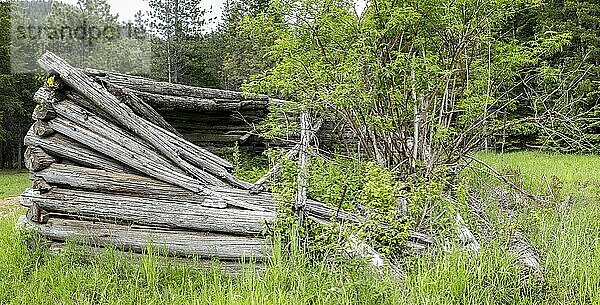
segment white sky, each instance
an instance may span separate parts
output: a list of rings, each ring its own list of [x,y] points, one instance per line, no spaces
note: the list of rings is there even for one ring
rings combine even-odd
[[[133,21],[135,14],[139,11],[146,12],[150,9],[146,0],[107,0],[111,7],[113,13],[118,14],[121,21]],[[208,23],[208,28],[213,29],[220,20],[222,12],[222,8],[226,0],[200,0],[201,5],[210,12],[205,16]],[[362,13],[366,5],[366,0],[356,0],[356,7],[359,14]],[[74,4],[76,4],[78,0],[56,0],[59,1]]]
[[[136,13],[141,10],[141,11],[145,12],[149,10],[147,0],[106,0],[111,6],[112,12],[119,15],[120,21],[132,21]],[[211,10],[211,6],[213,11],[205,16],[207,20],[215,17],[220,18],[222,11],[222,7],[226,0],[201,0],[200,2],[203,7],[208,10]],[[72,4],[76,4],[78,0],[57,0],[59,1]]]

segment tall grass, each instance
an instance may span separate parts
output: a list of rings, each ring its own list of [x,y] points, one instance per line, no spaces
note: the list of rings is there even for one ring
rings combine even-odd
[[[301,304],[600,304],[600,208],[597,200],[600,175],[596,156],[558,156],[535,153],[519,153],[505,155],[481,155],[487,162],[523,177],[525,186],[534,191],[542,191],[552,175],[563,185],[561,196],[576,195],[575,203],[563,210],[542,206],[529,208],[523,213],[535,213],[537,219],[528,235],[544,257],[544,276],[526,278],[502,242],[483,243],[482,251],[476,255],[464,252],[456,248],[448,253],[442,251],[405,259],[402,268],[405,272],[403,278],[399,280],[387,275],[381,275],[360,262],[333,255],[324,260],[314,260],[300,251],[285,254],[276,242],[272,257],[260,272],[249,264],[240,276],[223,275],[218,269],[200,270],[176,264],[152,254],[138,260],[110,249],[99,255],[89,255],[87,248],[72,243],[60,254],[54,255],[42,250],[28,250],[31,237],[14,229],[17,214],[0,220],[0,304]]]

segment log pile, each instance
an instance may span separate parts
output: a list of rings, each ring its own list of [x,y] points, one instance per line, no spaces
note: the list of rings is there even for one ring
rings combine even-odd
[[[135,112],[148,113],[147,104],[160,115],[151,116],[152,121],[175,132],[190,142],[214,152],[237,145],[242,151],[261,153],[269,146],[282,146],[291,148],[294,143],[299,141],[299,133],[290,132],[279,141],[269,141],[259,136],[255,129],[266,119],[273,105],[283,105],[284,101],[262,95],[195,87],[178,84],[166,83],[142,77],[92,69],[83,69],[84,73],[103,85],[112,93],[128,103]],[[332,118],[324,121],[322,127],[318,133],[319,143],[324,148],[331,148],[341,146],[355,146],[356,140],[349,130],[343,126],[339,120]]]
[[[276,166],[263,178],[252,184],[238,179],[231,173],[233,165],[183,137],[179,128],[174,128],[155,108],[184,107],[201,111],[215,109],[257,109],[279,101],[263,96],[161,83],[127,75],[75,68],[49,51],[38,62],[50,72],[45,85],[33,96],[38,105],[32,116],[35,122],[25,138],[27,165],[34,186],[21,196],[21,204],[29,209],[26,215],[19,220],[19,226],[33,230],[56,246],[72,239],[99,247],[110,246],[140,254],[149,245],[173,256],[239,261],[247,259],[262,260],[270,252],[265,234],[277,216],[277,204],[265,186],[268,180],[276,176],[281,167]],[[321,224],[360,222],[360,217],[307,198],[303,204],[303,216]],[[425,249],[433,243],[429,237],[413,233],[409,239],[409,248]],[[312,137],[322,127],[323,121],[319,120],[304,130]],[[302,149],[298,145],[288,153],[296,156]]]
[[[259,260],[268,253],[268,246],[263,236],[264,231],[275,218],[277,207],[271,194],[249,190],[254,186],[231,175],[232,164],[185,139],[146,101],[150,98],[165,105],[187,106],[186,102],[193,99],[196,108],[202,99],[208,99],[203,107],[210,109],[221,107],[240,109],[257,107],[274,101],[264,96],[244,96],[240,93],[187,87],[169,84],[146,83],[138,78],[74,68],[53,53],[46,53],[39,61],[40,65],[51,72],[46,83],[34,96],[38,106],[32,116],[35,121],[25,138],[27,165],[34,186],[22,195],[21,204],[29,209],[26,217],[20,220],[21,225],[38,231],[41,236],[54,242],[64,242],[72,238],[97,246],[112,246],[140,253],[149,243],[171,255],[236,260],[251,258]],[[309,201],[307,216],[326,224],[334,216],[351,218],[317,202]]]

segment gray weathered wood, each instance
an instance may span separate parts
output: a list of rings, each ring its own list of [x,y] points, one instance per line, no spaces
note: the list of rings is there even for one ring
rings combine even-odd
[[[53,163],[57,161],[47,153],[41,148],[36,146],[28,146],[24,153],[25,161],[25,165],[27,169],[34,172],[42,170],[48,167]]]
[[[47,121],[52,119],[56,117],[56,114],[53,109],[52,104],[48,103],[43,103],[45,104],[38,104],[34,110],[32,117],[33,120],[38,120]]]
[[[189,270],[217,271],[230,276],[239,276],[248,271],[261,272],[265,270],[264,264],[259,261],[246,260],[238,261],[207,259],[199,259],[196,257],[178,257],[168,256],[164,257],[159,253],[152,253],[161,255],[156,261],[159,266],[167,266],[170,268],[174,266],[184,267]],[[137,253],[129,251],[123,251],[116,249],[108,248],[90,247],[86,254],[98,256],[106,253],[106,249],[110,249],[110,253],[129,259],[134,263],[139,264],[145,260],[147,253]],[[51,253],[59,253],[65,250],[66,243],[62,242],[50,242],[48,248]]]
[[[147,177],[131,174],[117,173],[62,164],[53,164],[49,168],[33,174],[33,178],[43,179],[47,184],[58,186],[96,192],[113,193],[158,199],[199,204],[206,207],[217,208],[235,207],[245,209],[259,211],[267,210],[252,202],[259,199],[263,196],[252,196],[241,190],[225,191],[219,191],[225,189],[209,189],[199,194]]]
[[[522,266],[526,268],[530,271],[538,272],[542,270],[541,258],[536,250],[533,246],[530,241],[522,232],[516,231],[512,235],[509,241],[509,251],[514,254],[517,258],[518,263]]]
[[[311,129],[310,116],[307,111],[303,111],[300,118],[301,134],[299,148],[299,169],[297,177],[298,184],[295,204],[294,208],[298,214],[298,223],[302,226],[305,219],[305,210],[307,203],[307,192],[308,182],[307,178],[308,174],[308,165],[309,161],[308,156],[311,138],[310,127]]]
[[[56,131],[74,140],[90,147],[116,160],[150,176],[169,183],[180,186],[195,192],[199,192],[207,185],[225,186],[223,182],[206,172],[199,170],[197,177],[202,173],[202,177],[197,179],[188,175],[160,154],[151,146],[135,136],[88,111],[68,100],[64,100],[54,104],[59,117],[49,122],[51,128]]]
[[[45,223],[48,221],[49,217],[48,213],[42,209],[36,204],[33,204],[28,210],[26,216],[28,220],[38,223]]]
[[[41,236],[54,241],[64,242],[70,240],[87,243],[92,246],[99,246],[103,247],[112,246],[122,250],[140,253],[150,247],[167,255],[183,257],[193,256],[201,258],[216,258],[226,260],[257,259],[259,260],[265,257],[269,250],[265,239],[260,238],[198,232],[180,231],[161,229],[142,229],[128,226],[106,223],[54,218],[50,218],[43,224],[31,221],[26,225],[20,225],[31,229],[35,229]]]
[[[122,74],[92,69],[85,69],[84,72],[99,79],[113,84],[131,89],[154,94],[200,98],[203,99],[217,99],[238,101],[245,100],[249,100],[264,101],[269,100],[269,96],[261,95],[207,88],[200,88],[178,84],[157,81],[141,77]]]
[[[479,243],[473,233],[468,228],[466,223],[460,214],[457,214],[456,218],[457,222],[459,238],[465,247],[469,250],[475,253],[479,252],[480,248],[481,248]]]
[[[36,135],[33,126],[26,135],[24,143],[28,146],[38,146],[42,148],[51,155],[66,159],[78,164],[89,167],[106,170],[114,172],[134,172],[136,171],[124,165],[112,160],[105,156],[60,134],[56,134],[50,137],[42,138]]]
[[[179,136],[181,136],[176,129],[171,126],[159,113],[142,99],[136,95],[134,91],[130,89],[112,84],[106,82],[105,86],[106,85],[111,93],[112,93],[129,106],[135,113],[149,121]]]
[[[226,168],[232,168],[231,164],[201,148],[180,138],[176,135],[144,119],[132,112],[130,108],[119,100],[91,78],[79,70],[74,68],[51,52],[46,52],[38,62],[43,67],[56,72],[61,75],[62,80],[70,86],[78,91],[103,110],[141,138],[148,142],[169,159],[187,172],[195,176],[203,176],[197,166],[207,170],[212,174],[230,183],[235,186],[249,188],[249,184],[240,181],[227,172]]]
[[[51,129],[48,123],[40,120],[37,120],[34,124],[34,129],[36,134],[41,137],[47,137],[52,135],[56,132],[55,131]]]
[[[132,223],[142,225],[192,230],[196,231],[228,233],[239,235],[249,235],[260,234],[263,230],[263,225],[274,220],[276,216],[274,212],[265,212],[231,209],[217,209],[207,208],[195,203],[183,203],[179,201],[145,198],[115,194],[108,194],[53,188],[50,192],[42,194],[34,190],[28,190],[21,197],[21,203],[25,206],[36,204],[50,213],[56,213],[94,218],[100,220],[124,223]]]
[[[270,168],[268,172],[262,177],[254,183],[250,190],[254,194],[263,192],[267,190],[269,180],[276,178],[281,174],[283,164],[284,163],[280,162]],[[299,143],[285,153],[285,158],[292,159],[298,156],[301,147]],[[317,131],[318,132],[322,126],[324,120],[318,119],[312,127],[310,131],[313,140]]]
[[[196,111],[202,112],[207,111],[224,111],[231,112],[249,110],[255,110],[268,109],[270,102],[267,100],[233,100],[211,99],[192,97],[186,97],[158,94],[139,91],[133,91],[134,94],[140,97],[145,101],[157,108],[163,110],[175,110],[173,109]]]

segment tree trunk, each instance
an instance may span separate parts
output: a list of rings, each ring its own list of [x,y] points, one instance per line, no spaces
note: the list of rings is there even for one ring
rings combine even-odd
[[[307,179],[308,173],[308,154],[311,138],[310,127],[311,129],[310,116],[308,112],[304,111],[301,115],[300,119],[301,131],[299,151],[299,161],[298,184],[297,194],[296,198],[295,209],[298,214],[298,222],[301,227],[303,225],[305,218],[305,210],[307,203],[307,191],[308,183]]]

